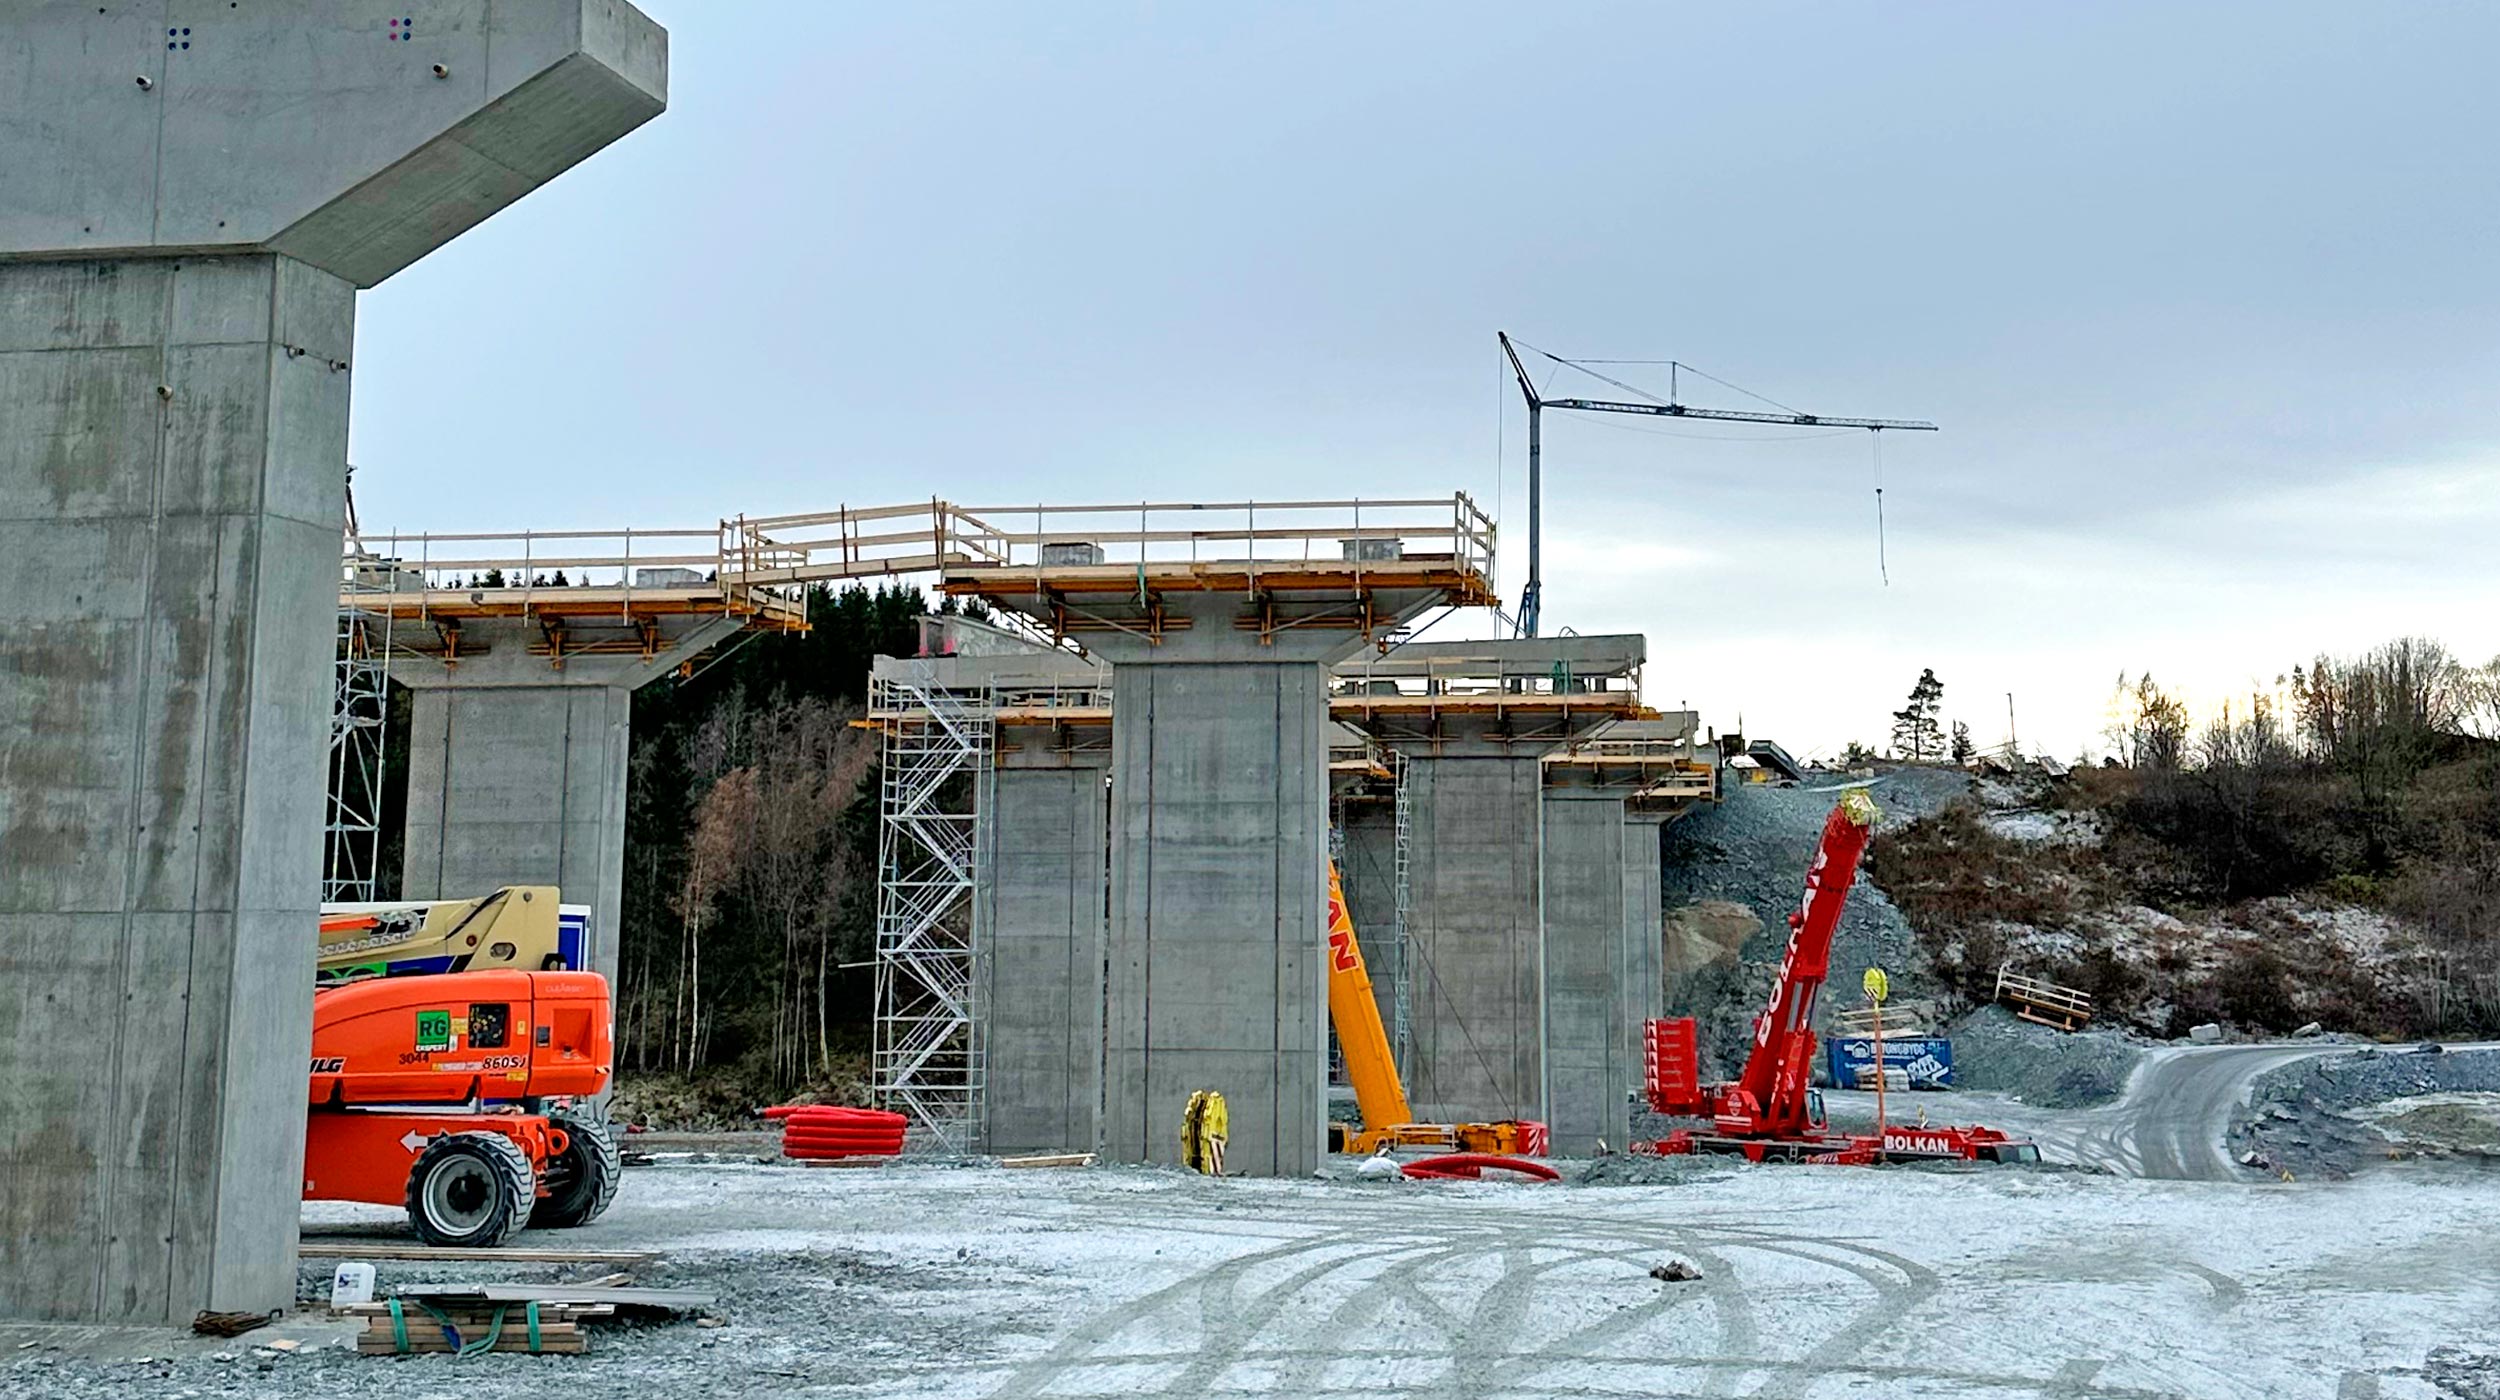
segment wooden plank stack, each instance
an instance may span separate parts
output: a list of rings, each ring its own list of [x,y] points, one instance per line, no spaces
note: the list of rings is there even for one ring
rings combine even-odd
[[[1925,1001],[1902,1001],[1888,1003],[1881,1008],[1881,1024],[1886,1038],[1909,1038],[1928,1034],[1928,1027],[1938,1022],[1934,1003]],[[1833,1033],[1847,1037],[1868,1037],[1873,1033],[1877,1008],[1862,1005],[1839,1009],[1832,1014]]]
[[[526,1302],[497,1303],[481,1299],[433,1299],[430,1309],[411,1298],[400,1303],[405,1339],[404,1345],[389,1302],[361,1304],[348,1311],[364,1319],[366,1329],[356,1338],[359,1356],[454,1353],[493,1334],[492,1353],[579,1354],[587,1350],[582,1322],[614,1312],[612,1304],[537,1302],[537,1341],[533,1347]],[[495,1320],[501,1314],[500,1331]]]

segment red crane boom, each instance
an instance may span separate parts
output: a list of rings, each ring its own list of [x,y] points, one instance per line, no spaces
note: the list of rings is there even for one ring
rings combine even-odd
[[[1817,1039],[1811,1027],[1816,1002],[1828,975],[1833,939],[1878,811],[1863,788],[1845,792],[1826,821],[1798,909],[1789,915],[1790,938],[1767,1004],[1754,1020],[1752,1048],[1739,1079],[1728,1083],[1700,1085],[1695,1021],[1690,1017],[1648,1022],[1648,1094],[1651,1110],[1664,1115],[1711,1119],[1709,1135],[1681,1129],[1654,1143],[1634,1143],[1634,1150],[1671,1154],[1705,1151],[1736,1153],[1758,1161],[1769,1157],[1850,1163],[1934,1157],[2011,1161],[2037,1159],[2037,1148],[1983,1127],[1888,1129],[1879,1136],[1832,1135],[1810,1077]]]

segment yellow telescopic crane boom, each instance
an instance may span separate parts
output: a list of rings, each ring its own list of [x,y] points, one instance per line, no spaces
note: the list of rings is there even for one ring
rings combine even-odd
[[[1347,1132],[1341,1124],[1331,1124],[1332,1150],[1368,1154],[1386,1146],[1420,1147],[1500,1154],[1545,1153],[1549,1141],[1544,1124],[1520,1121],[1485,1123],[1416,1123],[1392,1052],[1344,896],[1339,869],[1333,859],[1329,862],[1329,1009],[1363,1122],[1359,1131]]]
[[[1376,1130],[1409,1124],[1413,1118],[1344,897],[1339,869],[1332,859],[1329,869],[1329,1009],[1365,1129]]]

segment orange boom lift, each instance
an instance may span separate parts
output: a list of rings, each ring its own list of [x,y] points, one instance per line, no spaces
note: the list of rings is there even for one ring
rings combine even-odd
[[[611,1005],[607,982],[594,972],[505,968],[370,976],[321,987],[315,994],[303,1198],[405,1206],[418,1237],[435,1246],[498,1246],[524,1226],[565,1228],[595,1219],[613,1198],[622,1164],[605,1119],[574,1104],[606,1091],[612,1074]]]

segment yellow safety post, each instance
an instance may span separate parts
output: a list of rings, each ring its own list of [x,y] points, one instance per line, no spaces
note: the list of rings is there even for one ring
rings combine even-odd
[[[1873,1055],[1877,1078],[1876,1092],[1877,1136],[1880,1150],[1885,1128],[1885,1092],[1888,1075],[1883,1052],[1883,1036],[1880,1009],[1888,994],[1888,978],[1880,967],[1868,967],[1862,979],[1862,989],[1873,1006]]]

